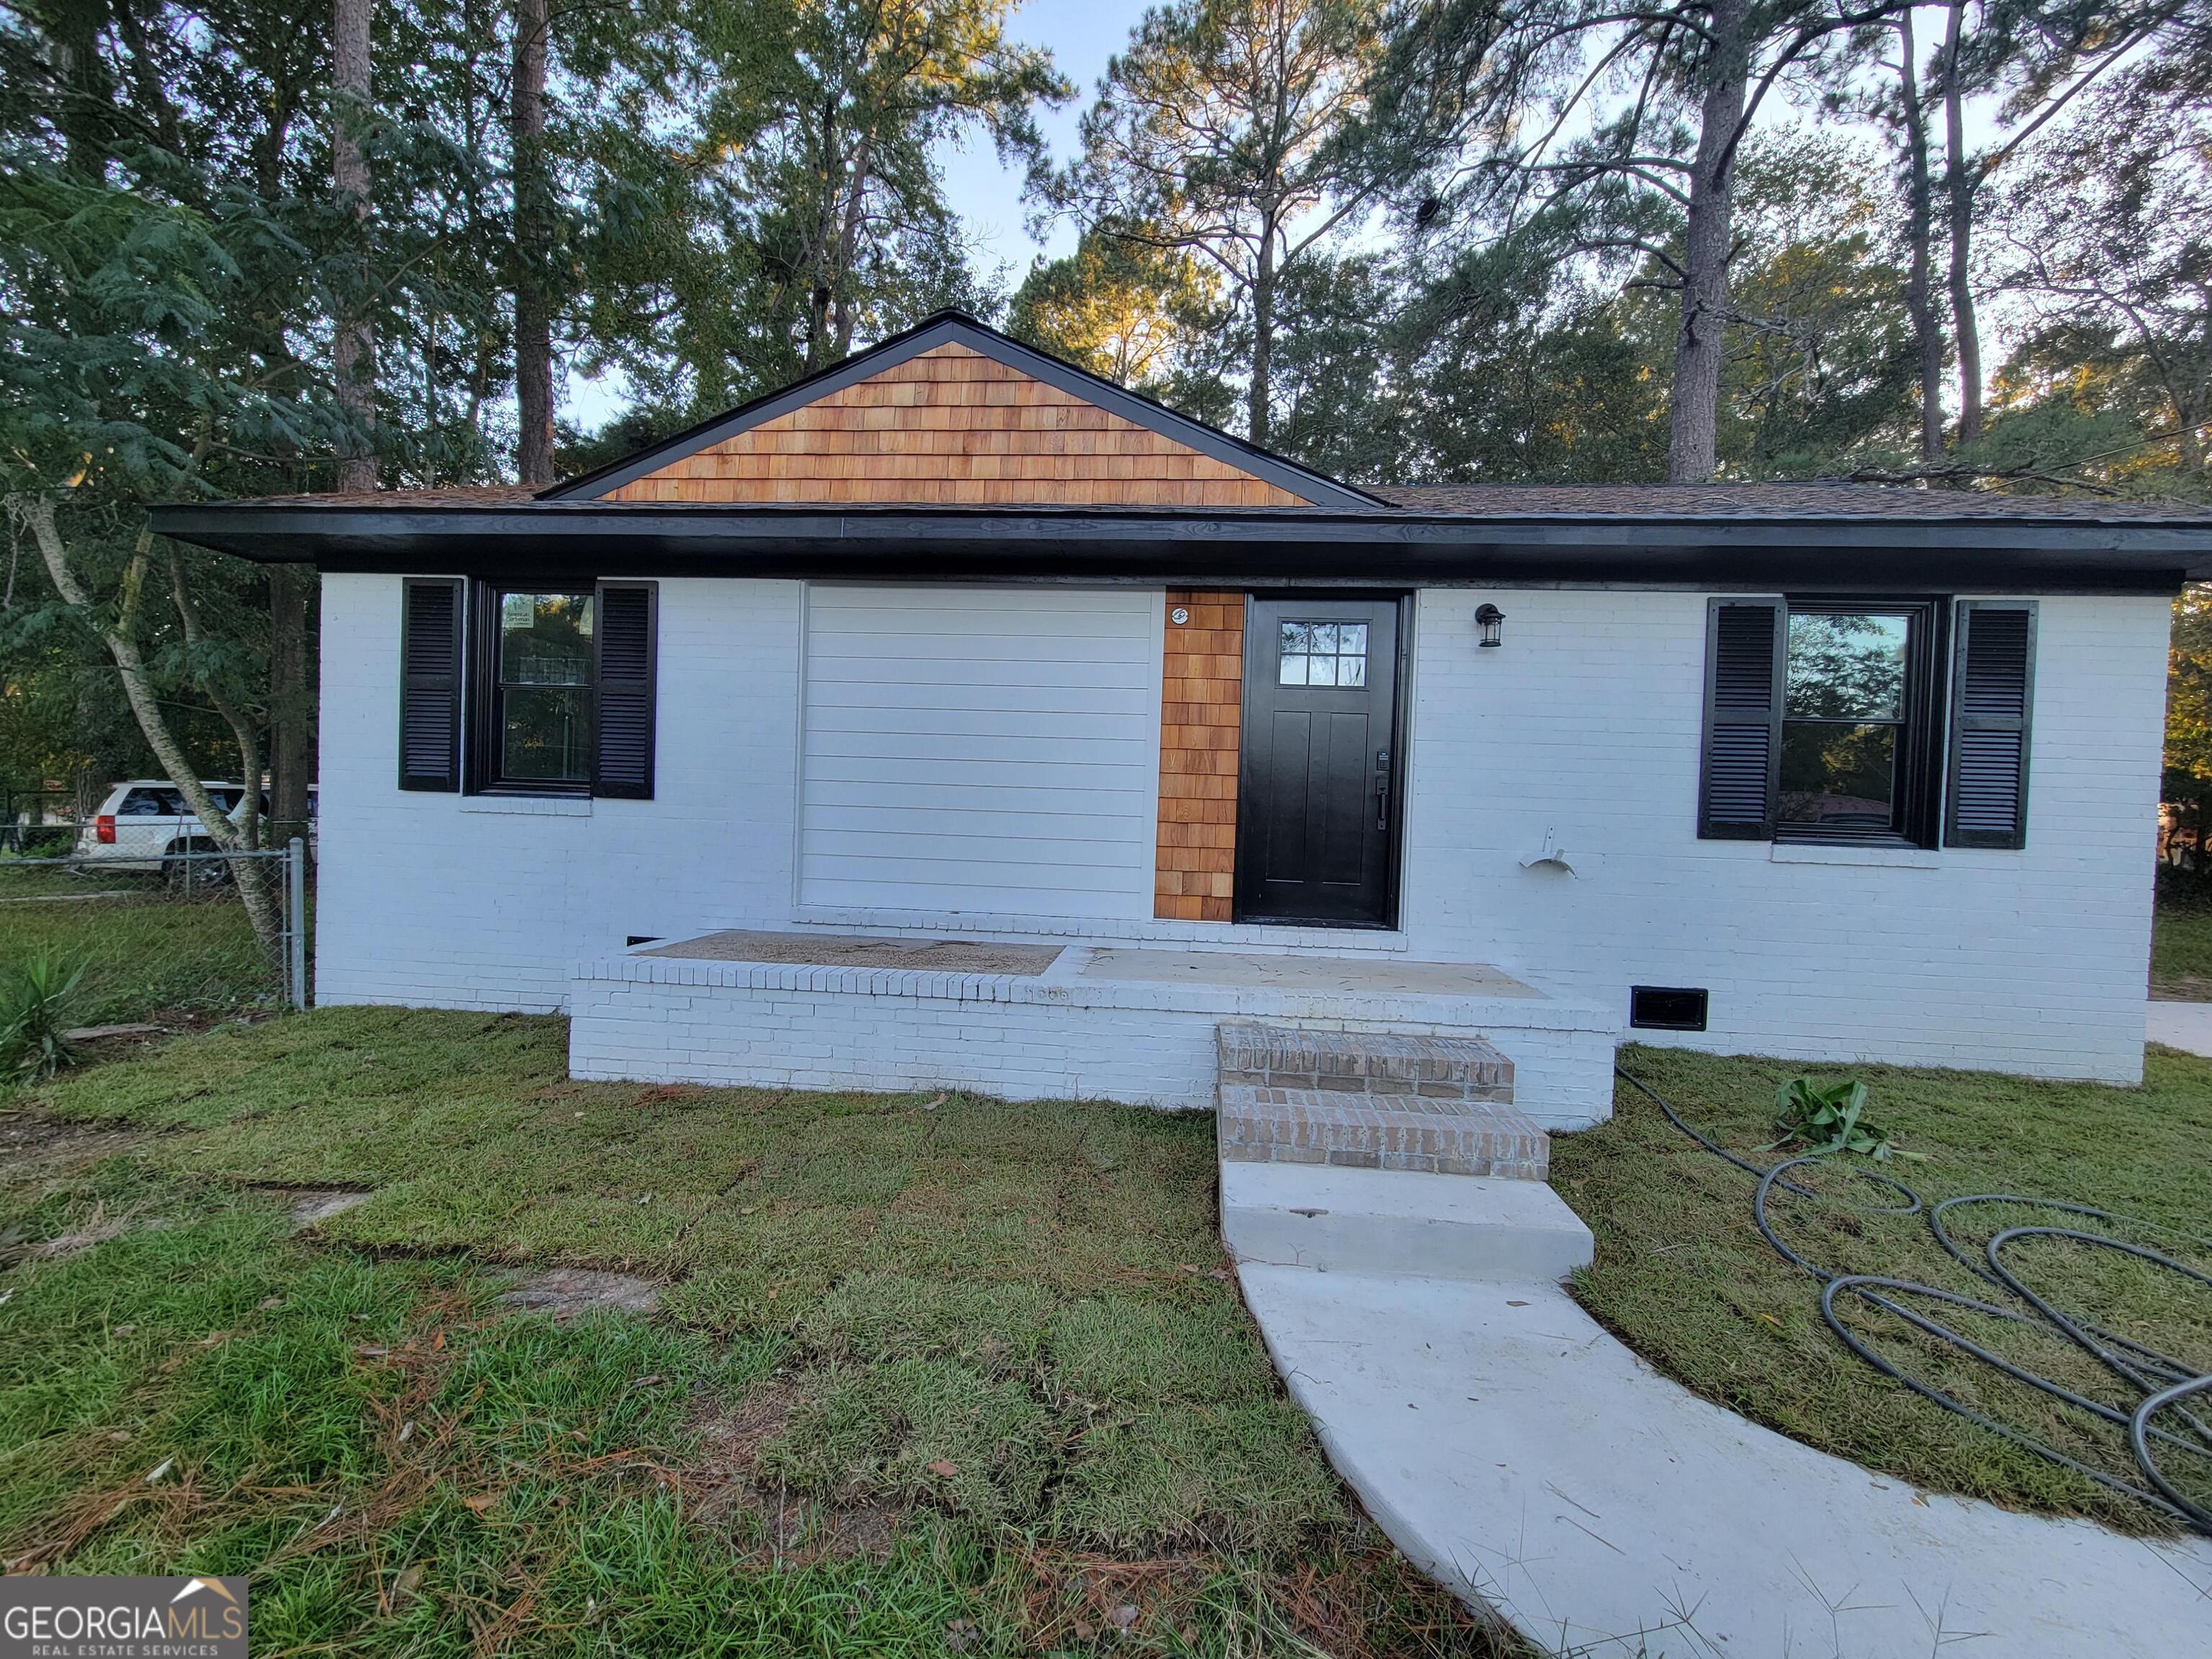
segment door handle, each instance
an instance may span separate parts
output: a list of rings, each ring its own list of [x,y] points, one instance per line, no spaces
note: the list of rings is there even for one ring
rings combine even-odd
[[[1390,758],[1389,750],[1384,749],[1375,751],[1376,830],[1387,830],[1390,776]]]

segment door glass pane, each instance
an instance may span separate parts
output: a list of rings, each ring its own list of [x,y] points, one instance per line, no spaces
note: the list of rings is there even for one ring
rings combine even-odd
[[[1279,684],[1361,688],[1366,685],[1367,623],[1285,621],[1280,624],[1281,654],[1279,659]]]
[[[1905,616],[1874,613],[1794,612],[1790,616],[1786,714],[1793,717],[1854,720],[1902,720],[1909,623]]]
[[[1894,725],[1785,721],[1780,763],[1780,817],[1787,823],[1819,825],[1838,830],[1886,831],[1894,828],[1899,727]]]

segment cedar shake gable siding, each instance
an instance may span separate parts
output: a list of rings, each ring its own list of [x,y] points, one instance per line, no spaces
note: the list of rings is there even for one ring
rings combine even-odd
[[[1169,589],[1164,599],[1170,618],[1164,631],[1161,753],[1155,915],[1158,919],[1221,922],[1233,920],[1245,601],[1243,593]],[[1188,622],[1178,626],[1171,618],[1176,608],[1188,610]]]
[[[1304,507],[1306,501],[1279,487],[961,345],[949,342],[681,458],[607,492],[605,501],[727,504],[769,503],[968,506],[1114,506],[1195,508]]]

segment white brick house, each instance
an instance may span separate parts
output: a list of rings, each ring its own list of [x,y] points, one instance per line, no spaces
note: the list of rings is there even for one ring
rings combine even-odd
[[[164,509],[161,529],[257,558],[313,559],[324,569],[319,999],[570,1012],[578,1074],[885,1087],[933,1085],[1203,1104],[1215,1023],[1231,1016],[1487,1036],[1518,1066],[1527,1109],[1553,1126],[1602,1115],[1619,1036],[1836,1061],[1866,1058],[2129,1082],[2140,1075],[2170,596],[2186,576],[2212,574],[2212,521],[2091,502],[1846,487],[1350,489],[1194,424],[951,316],[591,477],[555,489],[314,498]],[[983,954],[890,961],[849,941],[949,938]],[[706,942],[720,931],[838,936],[836,951]]]

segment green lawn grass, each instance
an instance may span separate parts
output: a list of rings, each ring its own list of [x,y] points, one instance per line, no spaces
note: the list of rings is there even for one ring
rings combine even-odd
[[[2155,993],[2187,1000],[2212,1000],[2212,903],[2189,903],[2162,901],[2154,912],[2151,983]]]
[[[136,1141],[92,1146],[74,1166],[18,1158],[0,1192],[0,1232],[21,1260],[0,1292],[0,1557],[64,1571],[251,1572],[256,1654],[809,1653],[1492,1654],[1498,1644],[1385,1546],[1332,1477],[1301,1414],[1285,1399],[1226,1273],[1215,1232],[1210,1122],[1114,1107],[569,1083],[560,1020],[343,1008],[179,1040],[147,1056],[64,1076],[31,1103],[42,1115],[133,1127]],[[618,1267],[663,1282],[661,1312],[555,1322],[499,1309],[500,1263]],[[370,1200],[295,1235],[274,1186],[372,1188]]]
[[[143,1022],[159,1016],[204,1017],[276,1000],[279,988],[276,970],[256,944],[249,921],[234,890],[225,886],[188,898],[173,897],[158,876],[76,872],[0,859],[0,975],[35,951],[86,963],[86,973],[68,1013],[73,1023],[87,1025]]]
[[[1753,1179],[1686,1139],[1643,1097],[1623,1085],[1608,1125],[1553,1141],[1552,1182],[1595,1233],[1596,1260],[1574,1286],[1589,1310],[1652,1363],[1698,1392],[1795,1437],[1928,1489],[1969,1494],[2020,1508],[2086,1515],[2133,1531],[2165,1528],[2156,1513],[1932,1406],[1851,1356],[1821,1319],[1817,1283],[1775,1254],[1752,1225]],[[1814,1068],[1823,1081],[1855,1074],[1870,1087],[1870,1113],[1925,1160],[1887,1166],[1929,1200],[1982,1191],[2072,1200],[2196,1236],[2212,1234],[2212,1061],[2154,1048],[2140,1089],[1876,1066]],[[2109,1255],[2044,1239],[2014,1253],[2058,1304],[2203,1368],[2212,1368],[2212,1298],[2154,1269],[2131,1270]],[[2121,1433],[1869,1313],[1849,1320],[1911,1373],[2095,1467],[2137,1480]],[[1847,1201],[1818,1206],[1784,1196],[1772,1211],[1784,1239],[1830,1271],[1890,1274],[1990,1299],[1991,1291],[1941,1252],[1923,1218],[1875,1215],[1849,1201],[1856,1182],[1818,1181]],[[1770,1147],[1776,1087],[1804,1066],[1659,1048],[1627,1048],[1621,1061],[1710,1137],[1763,1167],[1789,1154]],[[2104,1370],[2057,1336],[1968,1316],[1953,1322],[2002,1353],[2112,1404],[2124,1403]],[[1972,1249],[2000,1226],[2051,1224],[2048,1212],[1991,1208],[1959,1228]],[[2137,1239],[2212,1270],[2212,1245],[2146,1230]]]

